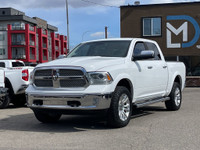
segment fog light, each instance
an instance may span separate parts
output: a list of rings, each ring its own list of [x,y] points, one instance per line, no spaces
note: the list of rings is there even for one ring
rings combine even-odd
[[[33,104],[39,106],[43,105],[43,100],[35,100],[34,99]]]

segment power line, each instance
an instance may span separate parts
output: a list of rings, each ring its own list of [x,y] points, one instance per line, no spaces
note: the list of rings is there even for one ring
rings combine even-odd
[[[94,4],[97,5],[98,5],[102,6],[107,7],[120,8],[119,6],[115,6],[103,4],[98,3],[87,0],[81,0],[81,1]]]

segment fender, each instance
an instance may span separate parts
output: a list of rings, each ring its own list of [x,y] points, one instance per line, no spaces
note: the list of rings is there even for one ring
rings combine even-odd
[[[112,82],[113,86],[112,85],[113,89],[113,92],[115,90],[119,82],[124,79],[129,81],[131,88],[132,102],[134,99],[134,85],[132,80],[131,79],[130,75],[126,74],[127,73],[123,73],[119,75],[115,78],[113,84]]]
[[[179,77],[181,84],[180,82],[181,86],[180,84],[182,90],[184,86],[183,83],[181,75],[177,72],[175,72],[172,77],[172,80],[171,81],[173,82],[169,83],[168,84],[167,91],[167,95],[169,95],[172,89],[173,85],[173,84],[175,81],[176,77]]]
[[[13,86],[9,79],[6,77],[5,80],[5,87],[9,88],[10,91],[13,95],[14,93]]]

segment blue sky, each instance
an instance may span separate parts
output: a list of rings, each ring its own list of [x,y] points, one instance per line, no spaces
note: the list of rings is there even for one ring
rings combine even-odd
[[[135,0],[100,0],[102,1],[96,0],[68,0],[69,6],[69,18],[70,40],[70,47],[72,48],[81,42],[84,41],[104,38],[104,27],[108,25],[108,37],[120,37],[120,9],[118,8],[120,5],[124,5],[133,4]],[[67,35],[66,17],[65,0],[7,0],[0,0],[1,3],[1,7],[12,7],[20,10],[26,13],[26,15],[32,17],[36,16],[48,21],[48,23],[58,27],[59,31],[58,32],[62,34]],[[140,0],[141,5],[142,4],[168,3],[179,2],[185,2],[196,1],[194,0]],[[112,5],[114,7],[108,7]],[[100,6],[105,5],[107,6]]]

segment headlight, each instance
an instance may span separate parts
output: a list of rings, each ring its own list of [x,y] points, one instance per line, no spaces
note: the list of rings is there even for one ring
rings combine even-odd
[[[110,84],[113,80],[111,76],[108,72],[89,72],[88,75],[89,76],[89,80],[90,84],[95,85]]]

